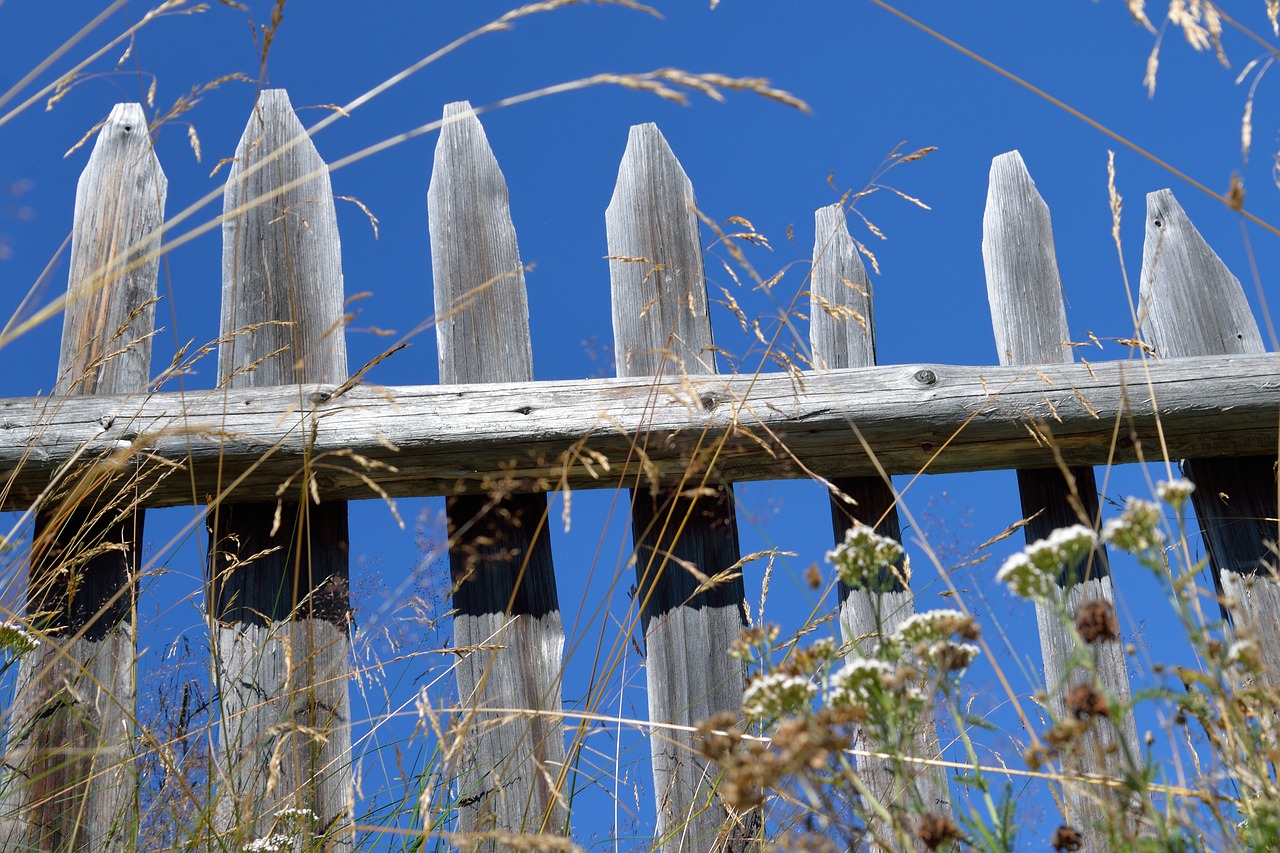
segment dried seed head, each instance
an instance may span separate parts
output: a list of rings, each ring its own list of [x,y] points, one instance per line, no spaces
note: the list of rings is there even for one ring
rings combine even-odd
[[[949,842],[961,840],[963,836],[959,829],[951,818],[934,812],[928,812],[922,816],[915,834],[928,850],[936,850]]]
[[[1077,630],[1084,641],[1090,644],[1113,641],[1119,639],[1119,625],[1113,604],[1102,599],[1092,599],[1083,603],[1077,613],[1075,624]]]
[[[1091,684],[1081,683],[1075,687],[1067,694],[1066,699],[1067,708],[1078,720],[1085,720],[1096,716],[1110,717],[1110,708],[1104,696]]]
[[[1081,849],[1083,845],[1083,837],[1080,831],[1067,825],[1060,825],[1054,832],[1051,843],[1054,850],[1059,851],[1076,851]]]

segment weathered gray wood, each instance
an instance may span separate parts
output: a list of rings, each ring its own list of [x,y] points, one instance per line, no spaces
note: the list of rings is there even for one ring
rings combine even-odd
[[[643,467],[628,454],[635,434],[650,435],[646,460],[660,476],[678,475],[704,441],[726,441],[717,463],[721,477],[730,481],[810,477],[809,468],[828,476],[869,476],[877,470],[848,439],[848,419],[853,418],[889,474],[986,470],[1049,465],[1055,456],[1030,424],[1051,432],[1068,465],[1137,462],[1134,439],[1150,450],[1162,434],[1172,455],[1204,457],[1271,453],[1276,446],[1274,411],[1280,399],[1280,369],[1272,356],[1178,358],[1137,365],[1129,360],[1026,368],[914,364],[834,371],[825,376],[777,374],[754,377],[695,376],[680,384],[660,385],[638,379],[601,379],[449,387],[417,386],[342,389],[332,384],[279,388],[67,399],[50,411],[47,398],[0,399],[0,481],[9,484],[4,509],[29,507],[64,462],[109,456],[125,472],[156,462],[181,465],[181,483],[161,482],[143,503],[148,507],[190,503],[192,478],[202,496],[235,485],[236,495],[267,500],[308,453],[331,454],[349,448],[371,462],[369,466],[336,458],[314,481],[324,499],[372,497],[364,476],[394,496],[484,493],[484,479],[509,473],[519,491],[542,491],[564,481],[573,488],[611,488]],[[579,463],[581,448],[599,450],[612,464],[607,474]],[[1160,408],[1161,433],[1156,430],[1148,373]],[[1126,431],[1113,445],[1114,418],[1125,417]]]
[[[133,619],[144,513],[134,510],[127,481],[99,489],[89,470],[74,489],[44,504],[37,515],[27,593],[28,620],[41,632],[42,644],[22,658],[5,728],[8,733],[0,805],[0,850],[106,851],[132,849],[137,816],[136,775],[130,733],[135,715],[135,651]],[[143,109],[137,103],[116,105],[102,129],[77,187],[67,299],[54,409],[66,395],[117,394],[142,390],[148,384],[158,266],[156,259],[132,266],[144,252],[135,248],[162,228],[167,181],[154,154]]]
[[[849,419],[856,423],[887,474],[943,473],[1051,466],[1055,455],[1032,425],[1051,435],[1068,466],[1137,462],[1136,440],[1148,459],[1162,438],[1174,457],[1211,458],[1276,452],[1275,412],[1280,403],[1280,366],[1272,355],[1172,359],[1136,364],[1129,360],[1026,368],[912,364],[832,371],[826,375],[692,376],[685,383],[654,386],[652,379],[604,379],[462,386],[352,387],[335,396],[336,385],[66,399],[51,410],[48,398],[0,399],[0,478],[3,509],[26,509],[66,462],[107,457],[122,475],[161,466],[176,473],[142,498],[144,506],[187,505],[195,493],[216,496],[233,486],[238,499],[267,500],[313,454],[332,462],[313,480],[323,500],[373,498],[370,481],[394,497],[487,492],[486,479],[510,476],[515,491],[544,491],[564,483],[575,489],[613,488],[651,470],[662,478],[680,476],[700,447],[720,442],[716,476],[725,481],[877,475],[877,469],[849,436]],[[631,452],[633,438],[648,436],[644,466]],[[603,453],[611,468],[583,464],[587,449]],[[1113,442],[1115,418],[1123,416],[1126,430]],[[1161,410],[1157,432],[1151,388]]]
[[[1274,629],[1280,619],[1280,586],[1277,582],[1277,490],[1275,453],[1214,460],[1170,449],[1171,456],[1185,456],[1183,472],[1197,487],[1192,500],[1225,614],[1234,620],[1237,633],[1259,643],[1260,657],[1280,673],[1280,633]],[[1148,194],[1139,315],[1144,338],[1160,359],[1204,355],[1265,353],[1264,343],[1240,284],[1200,235],[1168,189]]]
[[[815,368],[819,371],[875,365],[875,330],[871,283],[846,224],[843,202],[815,211],[815,243],[810,283],[810,340]],[[899,572],[884,572],[873,589],[851,589],[840,582],[840,622],[844,641],[851,644],[851,655],[873,655],[879,638],[915,613],[914,598],[899,567]],[[877,758],[859,759],[858,769],[872,796],[891,809],[900,808],[911,814],[930,812],[951,815],[950,799],[945,771],[925,764],[899,765]],[[831,504],[835,541],[840,544],[855,520],[874,527],[877,533],[901,542],[902,538],[894,490],[882,477],[834,478]],[[940,758],[940,746],[931,704],[919,728],[911,733],[910,755],[919,758]],[[869,741],[857,745],[872,752],[896,753],[902,745]],[[897,777],[911,773],[904,786]],[[906,836],[914,839],[914,826],[909,826]]]
[[[547,501],[545,493],[496,498],[485,495],[452,497],[447,505],[454,611],[454,647],[487,647],[462,657],[456,669],[461,712],[458,723],[460,780],[459,831],[566,832],[568,828],[564,735],[559,715],[564,637],[546,521]],[[441,384],[532,381],[532,356],[524,278],[509,206],[507,185],[478,120],[467,101],[446,105],[428,195],[437,334]],[[479,710],[488,707],[551,711],[547,716],[486,716]],[[497,849],[491,839],[478,849]]]
[[[1037,366],[1073,362],[1073,358],[1049,210],[1016,150],[992,159],[982,244],[991,314],[1001,364]],[[1086,668],[1070,666],[1075,649],[1070,626],[1063,624],[1063,614],[1072,619],[1085,596],[1100,597],[1114,607],[1106,549],[1100,545],[1083,567],[1067,569],[1058,580],[1061,603],[1036,603],[1046,688],[1055,720],[1067,719],[1066,693],[1089,676]],[[1096,528],[1101,514],[1093,467],[1073,467],[1066,473],[1056,467],[1017,470],[1027,543],[1046,538],[1056,529],[1080,523]],[[1064,768],[1073,773],[1090,773],[1122,778],[1142,756],[1131,711],[1125,714],[1118,727],[1101,720],[1063,756]],[[1092,785],[1084,788],[1065,783],[1066,820],[1084,833],[1088,850],[1101,851],[1107,848],[1106,818],[1116,810],[1104,807]],[[1096,644],[1091,650],[1098,685],[1113,701],[1128,705],[1130,693],[1127,665],[1119,641]]]
[[[350,717],[347,681],[349,630],[347,516],[344,502],[313,504],[308,491],[312,455],[306,449],[280,502],[222,503],[210,508],[210,607],[215,633],[215,684],[221,703],[217,830],[239,843],[271,833],[276,812],[289,807],[312,810],[316,831],[340,849],[350,844]],[[340,247],[327,167],[308,139],[283,90],[264,90],[240,141],[224,194],[222,328],[218,370],[228,390],[291,385],[297,401],[298,383],[343,381],[347,378]]]
[[[632,510],[642,622],[645,636],[650,721],[690,726],[721,711],[738,711],[745,685],[743,667],[727,653],[745,624],[744,587],[741,576],[698,593],[698,579],[684,566],[691,564],[706,576],[714,576],[738,562],[739,554],[731,485],[716,486],[714,495],[691,497],[680,494],[702,483],[674,477],[655,490],[633,489]],[[650,124],[632,126],[606,217],[618,375],[674,378],[716,370],[692,184],[657,127]],[[664,852],[745,849],[757,826],[728,821],[726,808],[714,794],[717,774],[698,754],[692,735],[682,732],[660,735],[655,732],[651,740],[658,837]]]

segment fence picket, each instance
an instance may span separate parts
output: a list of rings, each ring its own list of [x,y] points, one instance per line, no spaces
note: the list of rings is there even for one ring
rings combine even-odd
[[[565,743],[561,719],[561,673],[564,642],[547,522],[547,494],[531,493],[496,499],[484,494],[448,498],[455,648],[500,647],[468,653],[457,665],[462,740],[459,821],[460,831],[567,832]],[[441,384],[529,381],[533,378],[527,297],[505,180],[481,126],[467,101],[446,105],[428,196]],[[485,707],[552,712],[542,716],[484,716]]]
[[[1144,339],[1161,359],[1203,355],[1250,354],[1267,352],[1241,285],[1204,240],[1168,189],[1148,194],[1139,314]],[[1280,621],[1280,581],[1276,576],[1277,508],[1276,455],[1219,459],[1189,459],[1182,462],[1183,473],[1196,485],[1192,500],[1225,614],[1233,619],[1238,634],[1258,643],[1261,660],[1273,679],[1280,678],[1280,633],[1274,629]]]
[[[743,667],[727,653],[745,625],[744,587],[741,575],[702,591],[690,567],[711,578],[735,565],[740,558],[731,486],[706,482],[695,472],[680,484],[633,488],[632,511],[641,617],[645,638],[650,722],[690,726],[718,712],[739,710],[744,687]],[[614,192],[606,212],[617,370],[619,376],[663,376],[672,381],[685,374],[716,372],[692,184],[655,124],[632,126]],[[664,852],[711,850],[714,838],[723,831],[720,850],[745,850],[756,826],[726,823],[726,809],[714,795],[716,771],[699,756],[691,733],[656,728],[650,733],[658,832]],[[710,410],[721,404],[715,399],[699,398],[699,407]]]
[[[1049,211],[1017,150],[992,159],[982,244],[991,314],[1001,364],[1036,366],[1073,361]],[[1026,543],[1046,538],[1056,529],[1079,523],[1097,529],[1100,512],[1095,476],[1092,467],[1017,469]],[[1124,778],[1130,763],[1142,760],[1132,711],[1126,713],[1118,731],[1109,721],[1099,720],[1064,756],[1064,764],[1070,771]],[[1036,607],[1046,686],[1055,720],[1067,719],[1066,693],[1089,678],[1087,670],[1068,666],[1075,650],[1070,629],[1061,624],[1058,603],[1037,603]],[[1114,593],[1105,547],[1097,547],[1083,566],[1067,568],[1057,580],[1065,614],[1073,619],[1084,602],[1101,600],[1114,609]],[[1099,825],[1112,810],[1101,807],[1095,787],[1064,783],[1067,820],[1085,834],[1087,850],[1106,850],[1107,828]],[[1131,696],[1126,662],[1119,640],[1097,643],[1091,649],[1098,684],[1113,702],[1127,705]]]
[[[875,365],[875,332],[871,283],[846,223],[843,202],[815,211],[815,243],[810,284],[810,337],[815,371]],[[914,596],[899,565],[897,571],[884,573],[874,589],[853,589],[839,583],[841,629],[845,642],[858,642],[850,657],[873,654],[877,637],[890,632],[915,613]],[[836,543],[840,543],[855,520],[873,527],[877,533],[901,542],[902,537],[894,490],[883,477],[847,477],[832,479],[831,509]],[[902,797],[916,798],[926,811],[950,815],[951,809],[946,773],[937,767],[912,763],[898,763],[870,757],[858,761],[859,773],[874,797],[885,805],[899,805]],[[931,704],[919,729],[911,735],[911,758],[938,758],[941,750]],[[896,752],[900,744],[866,743],[858,745],[873,752]],[[896,781],[899,777],[909,781],[906,789]]]
[[[144,513],[130,499],[143,485],[136,479],[122,488],[108,474],[90,468],[38,510],[26,598],[29,617],[45,639],[21,659],[6,730],[9,734],[0,802],[0,850],[110,851],[130,849],[137,812],[137,777],[132,748],[136,689],[134,615]],[[56,396],[144,392],[148,383],[159,260],[138,261],[154,247],[162,224],[167,182],[152,149],[146,117],[140,104],[117,104],[100,132],[77,189],[68,288]]]
[[[215,685],[221,700],[221,737],[217,750],[221,783],[216,816],[216,830],[242,841],[269,835],[280,808],[311,809],[315,827],[333,848],[344,849],[353,841],[350,828],[349,591],[346,502],[312,502],[310,459],[280,490],[281,502],[220,504],[210,507],[210,606],[215,625]],[[219,350],[219,374],[229,389],[321,382],[338,384],[347,378],[340,244],[328,169],[306,135],[284,90],[263,90],[245,130],[225,188],[223,234],[222,343]],[[310,436],[316,404],[298,391],[298,405],[287,426]]]

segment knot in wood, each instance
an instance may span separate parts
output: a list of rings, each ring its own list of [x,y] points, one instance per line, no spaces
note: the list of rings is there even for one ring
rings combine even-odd
[[[711,393],[705,393],[700,395],[699,402],[702,409],[708,412],[715,408],[718,404],[720,400],[718,395]]]
[[[934,371],[927,369],[922,369],[915,372],[913,377],[917,382],[923,385],[930,386],[937,382],[937,376]]]
[[[318,406],[329,401],[332,396],[332,392],[326,389],[319,389],[308,395],[308,401],[313,405]]]

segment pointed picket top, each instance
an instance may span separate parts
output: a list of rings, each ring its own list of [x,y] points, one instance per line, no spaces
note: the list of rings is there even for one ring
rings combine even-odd
[[[656,124],[632,125],[613,195],[605,214],[609,242],[615,340],[621,347],[616,354],[619,377],[716,373],[703,269],[702,250],[692,184]]]
[[[161,227],[168,183],[152,147],[146,118],[140,103],[116,104],[99,133],[88,163],[78,181],[73,231],[67,303],[59,367],[58,393],[99,394],[124,393],[144,388],[150,377],[150,333],[153,328]],[[115,353],[105,361],[99,361],[107,353]]]
[[[518,494],[495,503],[489,495],[456,496],[447,500],[451,575],[458,580],[453,591],[455,647],[480,649],[459,659],[455,672],[462,704],[476,713],[459,715],[458,731],[465,741],[456,770],[459,831],[560,832],[567,824],[565,741],[560,716],[564,636],[549,535],[543,523],[548,505],[546,494]],[[480,122],[467,101],[446,105],[427,196],[441,384],[531,381],[533,377],[528,302],[506,183]],[[514,707],[547,712],[529,717],[487,716],[487,709]],[[499,844],[491,839],[474,848],[480,853],[496,850]]]
[[[810,285],[810,340],[816,369],[835,369],[875,365],[875,339],[871,285],[857,247],[848,230],[843,203],[837,203],[815,211],[815,243]]]
[[[1169,189],[1148,193],[1146,229],[1141,277],[1139,319],[1144,338],[1159,357],[1261,353],[1267,351],[1241,285],[1193,225]]]
[[[428,195],[440,378],[442,384],[532,380],[533,373],[526,286],[510,211],[508,188],[482,126],[467,100],[446,105]]]
[[[232,387],[252,387],[311,382],[343,382],[348,377],[343,323],[344,303],[340,242],[328,169],[295,113],[285,89],[262,90],[237,149],[224,195],[222,333],[230,338],[219,349],[219,376],[230,379]],[[250,334],[232,334],[251,323],[271,323],[257,328]]]
[[[1039,193],[1018,150],[995,157],[991,164],[986,208],[984,213],[982,249],[987,272],[987,287],[1000,364],[1019,364],[1068,363],[1072,360],[1063,296],[1048,206]]]

